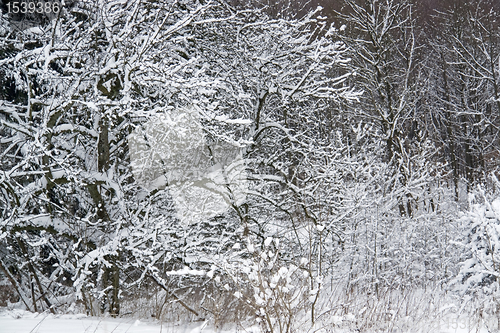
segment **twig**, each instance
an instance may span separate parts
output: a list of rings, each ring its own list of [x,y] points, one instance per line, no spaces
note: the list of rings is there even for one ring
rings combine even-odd
[[[37,327],[39,327],[41,324],[45,319],[45,317],[46,319],[48,315],[44,317],[43,316],[42,321],[41,319],[30,332],[31,333],[33,333]]]

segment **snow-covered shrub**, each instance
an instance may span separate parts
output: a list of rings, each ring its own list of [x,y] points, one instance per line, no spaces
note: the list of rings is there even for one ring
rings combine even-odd
[[[471,206],[469,211],[461,218],[464,234],[459,244],[464,247],[467,251],[461,261],[459,274],[453,279],[451,285],[465,301],[479,301],[480,305],[473,306],[478,315],[485,315],[498,314],[500,310],[500,197],[491,198],[480,188],[476,193],[469,196]],[[498,180],[493,179],[498,185]]]
[[[221,268],[230,279],[231,283],[224,285],[225,289],[232,292],[236,298],[240,299],[253,309],[255,315],[265,332],[287,333],[293,332],[298,320],[302,319],[304,314],[319,292],[319,288],[311,290],[309,280],[309,273],[306,268],[307,260],[305,259],[298,265],[282,260],[283,255],[280,251],[279,240],[268,237],[261,243],[247,239],[247,245],[236,243],[233,247],[235,251],[232,257],[227,257]]]

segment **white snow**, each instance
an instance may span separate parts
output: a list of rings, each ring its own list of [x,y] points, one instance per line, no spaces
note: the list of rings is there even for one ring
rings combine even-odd
[[[216,331],[208,321],[179,325],[168,323],[147,322],[130,318],[104,318],[88,317],[83,314],[61,315],[55,315],[44,313],[32,313],[20,310],[0,310],[0,332],[5,333],[110,333],[202,333],[212,333]],[[235,328],[221,331],[224,332],[239,332],[258,333],[260,332],[255,326],[250,328],[240,329]]]
[[[0,309],[0,333],[85,333],[89,332],[98,333],[172,333],[213,333],[217,332],[226,333],[244,332],[249,333],[262,333],[257,326],[243,328],[239,327],[226,328],[221,331],[214,328],[210,321],[181,324],[163,323],[144,321],[133,318],[88,317],[83,314],[55,315],[44,313],[32,313],[21,310],[12,310]],[[463,333],[470,332],[487,333],[496,327],[496,318],[487,318],[480,322],[471,318],[449,314],[437,322],[422,323],[420,328],[411,331],[426,333],[430,332],[449,333]],[[354,321],[354,316],[350,314],[345,317],[331,316],[331,323],[338,327],[319,328],[314,332],[329,332],[342,333],[353,332],[341,325],[345,321]],[[397,332],[404,332],[404,329],[396,324],[393,328]],[[237,291],[237,297],[242,295]]]
[[[497,216],[500,216],[500,199],[495,199],[491,204],[491,206],[493,210]]]
[[[230,119],[226,116],[225,115],[223,116],[217,116],[216,115],[215,120],[223,122],[230,124],[237,124],[244,125],[251,124],[252,122],[251,120],[247,119]]]
[[[167,271],[166,274],[171,276],[176,275],[180,276],[191,275],[195,275],[202,276],[206,274],[206,272],[202,270],[198,270],[190,269],[187,267],[183,267],[185,268],[175,271]]]
[[[0,331],[4,333],[22,333],[26,332],[41,333],[82,333],[86,332],[105,333],[113,332],[116,333],[139,333],[137,332],[146,333],[160,332],[160,325],[142,322],[135,319],[90,318],[83,315],[65,315],[55,316],[51,314],[41,313],[31,313],[18,310],[0,312]],[[168,330],[163,331],[168,332]]]

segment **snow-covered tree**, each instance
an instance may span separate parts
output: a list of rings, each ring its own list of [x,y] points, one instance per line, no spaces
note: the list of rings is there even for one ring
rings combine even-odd
[[[193,90],[206,85],[206,81],[196,75],[185,77],[179,72],[202,68],[197,60],[188,61],[180,55],[179,38],[183,39],[186,27],[211,6],[207,4],[166,2],[158,5],[133,1],[122,2],[104,1],[76,3],[62,9],[60,16],[46,25],[13,32],[4,39],[10,50],[2,61],[2,70],[15,90],[17,96],[7,95],[2,102],[8,107],[2,108],[2,129],[6,134],[4,154],[9,158],[2,163],[5,206],[2,228],[6,233],[6,267],[28,265],[27,286],[31,285],[31,303],[36,310],[39,294],[43,300],[47,298],[46,288],[76,287],[79,296],[90,310],[93,298],[101,300],[102,310],[119,313],[119,294],[123,277],[120,261],[125,259],[121,249],[122,231],[141,218],[142,206],[139,187],[134,183],[127,155],[128,137],[138,119],[158,110],[168,110],[169,97],[181,91],[187,96]],[[44,306],[53,306],[47,299]]]
[[[62,296],[75,294],[89,312],[108,311],[114,316],[120,313],[120,297],[142,284],[153,282],[194,315],[199,312],[181,298],[192,287],[205,283],[216,256],[229,250],[229,245],[246,237],[259,239],[269,234],[296,240],[286,244],[283,266],[289,266],[300,257],[287,249],[316,243],[316,236],[308,240],[295,228],[322,224],[320,213],[328,203],[318,205],[314,184],[323,184],[322,191],[328,191],[329,183],[318,173],[334,143],[321,125],[325,112],[335,103],[355,100],[359,95],[345,84],[349,72],[341,68],[347,61],[343,43],[331,39],[334,32],[316,12],[297,20],[271,19],[258,10],[237,11],[222,2],[146,2],[130,1],[77,2],[62,8],[61,15],[45,24],[23,30],[10,31],[7,22],[2,33],[4,49],[0,67],[10,90],[2,90],[2,180],[2,269],[30,310],[63,306],[66,300]],[[222,180],[215,188],[204,181],[202,187],[193,187],[198,169],[204,169],[202,180],[212,171],[223,178],[233,174],[222,171],[233,166],[222,161],[235,152],[248,167],[248,184],[236,190],[244,193],[244,203]],[[223,195],[225,209],[214,208],[202,217],[183,219],[180,198],[190,205],[188,191],[203,187]],[[317,267],[309,266],[310,281],[316,281]],[[318,144],[307,135],[321,135],[325,138]],[[164,151],[175,146],[177,155]],[[175,135],[185,146],[175,145]],[[314,249],[308,255],[315,258]]]
[[[461,219],[463,234],[458,244],[467,251],[461,258],[460,270],[456,277],[451,281],[451,287],[463,297],[466,303],[475,300],[482,304],[476,311],[491,315],[497,315],[500,310],[500,201],[496,196],[492,201],[483,189],[479,188],[475,195],[471,194],[469,199],[471,204],[470,209]],[[494,183],[498,186],[498,180],[493,176]]]
[[[444,148],[441,152],[446,159],[451,169],[456,191],[456,198],[459,199],[459,184],[462,178],[467,181],[467,190],[471,190],[475,182],[485,181],[489,173],[497,167],[496,155],[498,150],[497,138],[498,114],[500,106],[498,102],[498,83],[499,71],[498,34],[497,9],[494,2],[484,1],[476,5],[460,2],[449,3],[438,13],[429,28],[432,33],[428,37],[431,51],[427,61],[430,97],[426,98],[432,119],[429,123],[434,129],[436,143]]]

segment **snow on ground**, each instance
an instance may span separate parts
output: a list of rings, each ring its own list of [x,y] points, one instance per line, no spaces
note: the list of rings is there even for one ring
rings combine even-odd
[[[20,310],[0,310],[0,333],[215,333],[214,329],[205,322],[194,323],[179,325],[153,323],[128,318],[119,318],[121,319],[88,317],[82,314],[64,315],[55,315],[44,313],[32,313]],[[496,318],[482,322],[479,326],[480,330],[476,331],[477,322],[467,318],[450,315],[441,319],[439,323],[430,323],[418,331],[425,333],[464,333],[469,332],[486,333],[493,332],[492,328],[496,326]],[[240,328],[226,329],[220,333],[261,333],[257,326],[244,329]],[[318,333],[341,333],[354,332],[350,330],[337,330],[330,328],[323,328],[314,331]],[[406,333],[396,329],[391,332]]]
[[[210,326],[203,322],[193,323],[187,325],[177,326],[170,324],[164,324],[145,322],[135,319],[125,318],[121,319],[88,317],[82,314],[70,315],[55,315],[44,313],[31,313],[20,310],[0,311],[0,333],[213,333],[214,331]],[[242,332],[255,333],[259,333],[256,328],[245,329],[247,330],[235,329],[229,331],[225,330],[224,333]]]

